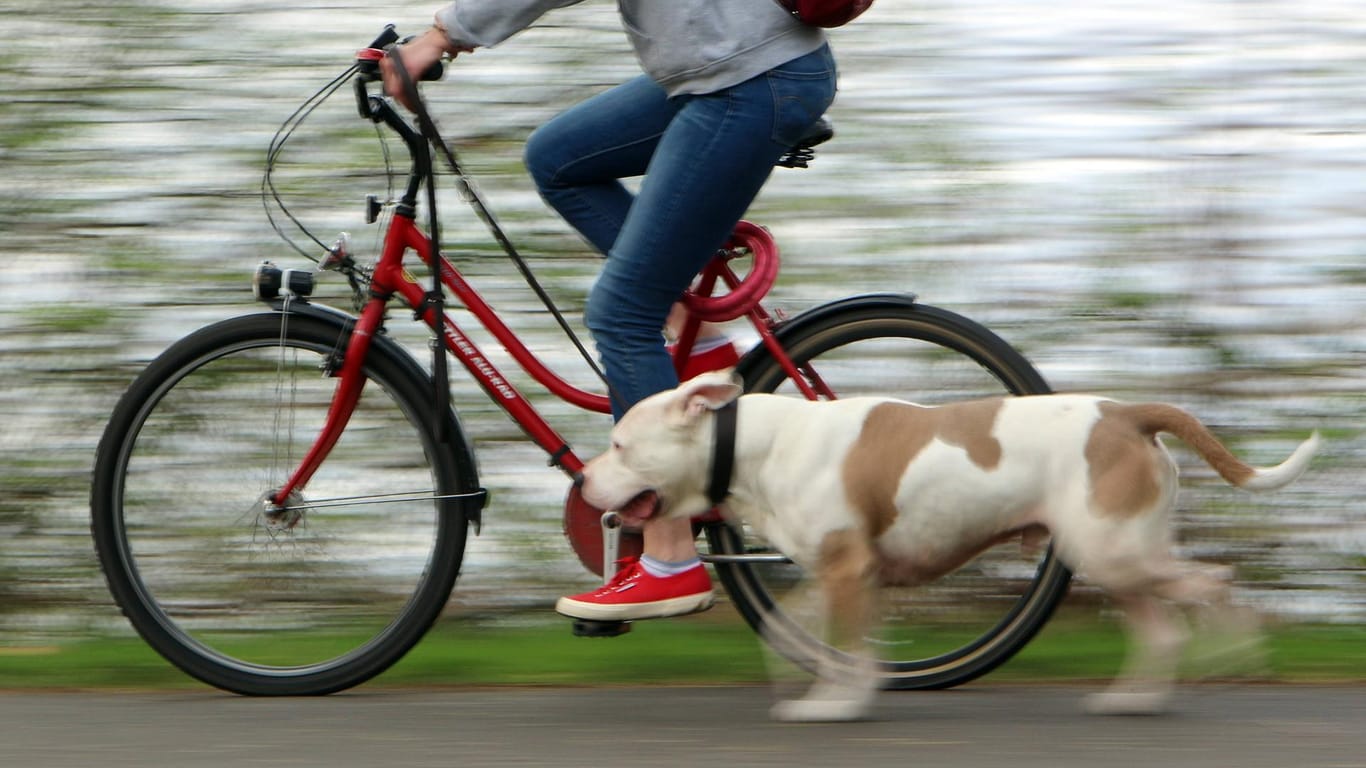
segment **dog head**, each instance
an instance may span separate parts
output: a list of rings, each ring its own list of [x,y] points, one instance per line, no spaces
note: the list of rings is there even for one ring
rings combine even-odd
[[[739,397],[742,389],[729,371],[703,374],[671,390],[652,395],[633,406],[613,428],[609,450],[584,465],[581,492],[587,502],[600,509],[616,511],[629,521],[638,521],[660,514],[671,517],[691,517],[707,511],[712,505],[706,494],[711,464],[713,421],[708,414]]]

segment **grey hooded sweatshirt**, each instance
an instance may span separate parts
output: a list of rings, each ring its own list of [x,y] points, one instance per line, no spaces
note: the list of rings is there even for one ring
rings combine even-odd
[[[617,0],[623,25],[645,72],[671,95],[708,93],[743,82],[781,64],[818,49],[825,41],[823,30],[800,23],[772,0]],[[550,9],[576,4],[583,0],[457,0],[436,14],[454,44],[468,48],[494,46],[530,25]]]

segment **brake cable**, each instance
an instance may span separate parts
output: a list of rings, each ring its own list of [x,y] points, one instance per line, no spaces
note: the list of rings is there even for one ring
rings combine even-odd
[[[325,252],[332,250],[309,230],[287,207],[274,181],[273,172],[284,147],[294,133],[312,113],[346,83],[358,67],[353,65],[347,69],[308,98],[281,124],[268,146],[265,171],[262,178],[261,197],[267,218],[275,232],[292,248],[310,261],[319,262],[320,258],[311,254],[298,244],[284,230],[282,225],[275,217],[270,204],[272,199],[280,211],[295,227]]]

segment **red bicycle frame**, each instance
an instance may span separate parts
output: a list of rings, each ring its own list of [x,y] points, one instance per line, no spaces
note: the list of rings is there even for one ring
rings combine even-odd
[[[428,306],[428,293],[402,264],[409,249],[431,268],[435,257],[442,284],[512,356],[522,369],[558,398],[583,409],[610,414],[610,398],[573,386],[544,365],[501,319],[449,261],[437,254],[428,235],[415,224],[414,202],[419,184],[431,181],[430,160],[422,139],[385,104],[372,108],[362,79],[357,79],[357,98],[363,115],[392,126],[405,139],[416,160],[404,206],[396,212],[386,233],[381,256],[371,275],[370,296],[351,331],[338,383],[322,430],[298,468],[270,500],[283,507],[292,494],[304,488],[339,439],[360,400],[365,380],[363,370],[372,337],[381,330],[389,300],[397,293],[441,339],[487,393],[550,457],[550,463],[573,477],[585,465],[568,444],[450,317]],[[772,333],[775,320],[758,304],[777,273],[777,249],[766,230],[742,221],[727,248],[703,270],[696,288],[684,300],[691,310],[674,353],[677,370],[682,373],[703,320],[720,321],[748,317],[764,345],[805,397],[812,399],[835,397],[809,366],[798,368]],[[728,260],[742,249],[754,255],[752,274],[743,280],[729,267]],[[357,58],[373,68],[383,53],[367,48]],[[723,297],[711,296],[719,280],[730,289]]]
[[[387,232],[382,254],[372,276],[369,298],[352,330],[339,376],[340,380],[320,435],[288,481],[274,495],[273,502],[283,505],[291,493],[304,487],[339,439],[359,401],[365,381],[362,371],[371,340],[381,327],[390,297],[397,293],[409,307],[423,307],[427,291],[402,264],[407,250],[413,250],[423,262],[430,264],[433,250],[429,239],[409,216],[395,215]],[[420,318],[435,331],[439,328],[446,348],[464,365],[474,379],[551,458],[551,463],[572,476],[583,468],[583,462],[560,435],[448,315],[440,317],[431,309],[425,309]],[[611,412],[609,397],[580,389],[561,378],[542,363],[444,256],[438,262],[443,284],[510,353],[519,366],[552,394],[582,409],[603,413]],[[833,398],[833,394],[810,368],[799,368],[785,352],[771,330],[775,320],[756,301],[743,309],[765,345],[808,399]],[[743,282],[722,256],[714,260],[701,275],[695,294],[706,297],[719,280],[733,291]],[[680,335],[676,358],[680,369],[690,354],[702,319],[692,315]]]

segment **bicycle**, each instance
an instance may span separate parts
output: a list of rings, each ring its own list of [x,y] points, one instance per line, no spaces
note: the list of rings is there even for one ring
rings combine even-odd
[[[610,397],[571,385],[543,364],[439,251],[431,148],[440,152],[508,255],[516,256],[422,108],[415,128],[384,95],[370,94],[381,58],[398,38],[390,26],[338,77],[309,99],[285,126],[350,81],[361,117],[400,137],[412,163],[374,265],[360,265],[345,238],[324,249],[320,267],[342,273],[357,298],[358,315],[312,302],[310,273],[262,265],[252,287],[269,308],[206,326],[170,346],[138,375],[117,404],[97,450],[91,495],[93,539],[111,593],[137,633],[172,664],[207,684],[246,695],[322,695],[361,684],[397,662],[432,626],[452,595],[471,528],[479,533],[488,496],[479,482],[474,446],[447,398],[445,362],[448,352],[571,480],[584,462],[443,309],[447,289],[542,387],[566,403],[608,414]],[[777,249],[767,230],[744,222],[684,299],[692,313],[675,353],[680,372],[688,364],[699,322],[747,319],[760,339],[733,366],[748,390],[826,399],[841,394],[880,393],[929,403],[996,393],[1045,394],[1049,387],[1023,356],[980,324],[899,293],[858,294],[782,318],[760,304],[777,274]],[[996,547],[932,588],[886,591],[893,620],[882,642],[881,683],[889,689],[947,688],[977,678],[1008,660],[1041,629],[1067,590],[1071,575],[1048,548],[1022,558],[1010,547]],[[780,598],[801,577],[795,566],[750,533],[712,514],[694,521],[708,561],[745,622],[800,665],[829,650],[818,633],[782,611]],[[587,567],[610,574],[612,551],[630,543],[610,515],[584,507],[571,482],[566,502],[565,533]],[[384,330],[394,296],[434,333],[431,373]],[[428,292],[403,267],[408,250],[432,268],[440,287]],[[782,163],[802,168],[829,129],[805,138]],[[430,232],[417,225],[419,194],[426,189]],[[266,187],[274,156],[293,131],[281,128],[267,164]],[[386,206],[372,198],[370,221]]]

